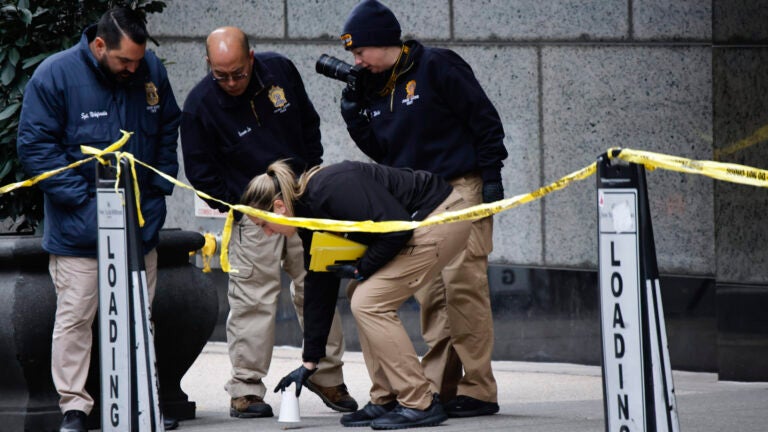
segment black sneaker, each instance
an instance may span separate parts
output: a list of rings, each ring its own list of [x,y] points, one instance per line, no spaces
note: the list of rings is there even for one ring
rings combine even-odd
[[[179,424],[178,420],[172,417],[163,416],[163,420],[164,428],[167,431],[174,430],[178,428]]]
[[[86,421],[87,416],[84,411],[76,410],[69,410],[64,413],[64,417],[61,424],[59,431],[62,432],[87,432]]]
[[[398,404],[394,401],[393,401],[383,405],[376,405],[369,402],[361,409],[350,414],[343,415],[340,420],[341,424],[346,427],[363,427],[371,425],[372,420],[380,417],[392,411]]]
[[[421,410],[403,407],[399,405],[390,412],[375,419],[370,424],[371,428],[377,430],[383,429],[387,430],[431,426],[436,426],[442,423],[448,418],[445,412],[437,394],[435,394],[431,405],[425,410]]]
[[[499,410],[499,405],[494,402],[488,402],[480,400],[468,396],[460,395],[456,398],[448,402],[443,406],[448,417],[471,417],[496,414]]]

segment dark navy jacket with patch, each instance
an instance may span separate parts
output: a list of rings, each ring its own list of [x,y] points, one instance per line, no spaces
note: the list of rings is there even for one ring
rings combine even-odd
[[[71,164],[88,157],[81,152],[81,144],[102,149],[120,139],[122,130],[134,133],[120,151],[130,152],[138,159],[175,178],[178,170],[177,144],[180,113],[163,65],[153,52],[147,50],[132,81],[122,85],[114,84],[102,73],[87,43],[95,37],[96,27],[91,25],[83,34],[79,43],[71,48],[53,55],[41,63],[26,86],[18,131],[17,147],[20,160],[27,174],[32,176]],[[95,161],[63,172],[38,184],[44,193],[45,207],[43,247],[49,253],[68,256],[95,257],[97,253],[97,228],[95,186]],[[142,230],[145,253],[156,246],[166,215],[165,195],[172,192],[173,184],[137,164],[137,175],[141,193],[141,210],[146,223]]]
[[[237,204],[249,181],[254,177],[265,172],[269,164],[280,159],[291,159],[287,161],[298,175],[309,167],[321,164],[323,152],[319,127],[319,117],[307,95],[301,77],[292,62],[282,55],[269,53],[255,53],[253,73],[249,85],[242,95],[234,97],[223,91],[210,74],[197,84],[187,97],[182,114],[181,133],[185,174],[195,188],[231,204]],[[210,200],[209,205],[222,211],[228,211],[229,207]]]
[[[395,167],[407,167],[436,173],[449,180],[473,172],[479,173],[484,181],[501,181],[502,162],[508,155],[503,141],[504,131],[497,111],[477,81],[469,65],[452,50],[426,47],[415,41],[409,41],[410,53],[396,81],[394,91],[383,96],[376,95],[371,98],[367,113],[369,124],[348,129],[351,136],[361,150],[376,162]],[[391,70],[373,77],[379,83],[389,77]]]

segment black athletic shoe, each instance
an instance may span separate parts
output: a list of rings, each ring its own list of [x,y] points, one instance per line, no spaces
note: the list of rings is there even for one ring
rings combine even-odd
[[[69,410],[64,413],[64,417],[61,424],[59,431],[62,432],[87,432],[86,421],[87,416],[84,411],[76,410]]]
[[[437,394],[435,394],[431,405],[425,410],[412,409],[397,405],[394,410],[373,420],[370,425],[374,430],[387,430],[431,426],[436,426],[442,423],[448,418],[445,412]]]
[[[341,424],[346,427],[363,427],[371,425],[372,420],[380,417],[392,411],[398,404],[394,401],[383,405],[376,405],[369,402],[361,409],[350,414],[343,415],[340,420]]]
[[[499,405],[494,402],[488,402],[480,400],[468,396],[460,395],[456,398],[448,402],[443,406],[448,417],[470,417],[496,414],[499,410]]]
[[[172,417],[163,417],[164,429],[167,431],[174,430],[178,428],[179,424],[178,420]]]

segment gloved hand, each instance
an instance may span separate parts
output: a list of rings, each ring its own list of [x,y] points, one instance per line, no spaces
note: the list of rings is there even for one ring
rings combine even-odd
[[[501,182],[497,181],[490,181],[484,183],[482,189],[483,202],[488,203],[498,201],[504,199],[504,191]]]
[[[340,109],[342,117],[349,128],[361,126],[367,122],[367,118],[362,113],[362,108],[360,101],[360,97],[348,86],[343,89],[340,104]]]
[[[312,370],[306,369],[303,365],[282,378],[274,390],[275,394],[279,391],[284,391],[294,382],[296,387],[295,394],[299,398],[302,387],[310,376],[316,372],[317,368]]]
[[[352,264],[336,264],[327,266],[326,270],[333,272],[340,278],[355,279],[359,281],[365,280],[363,276],[359,274],[356,266]]]

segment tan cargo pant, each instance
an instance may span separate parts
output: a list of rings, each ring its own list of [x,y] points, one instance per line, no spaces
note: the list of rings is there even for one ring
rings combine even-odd
[[[440,393],[443,403],[453,399],[458,394],[489,402],[497,402],[497,386],[491,367],[494,333],[487,274],[489,254],[492,250],[492,237],[493,221],[490,216],[473,222],[467,247],[450,262],[435,279],[429,288],[420,290],[415,296],[421,307],[421,317],[422,335],[429,348],[422,361],[425,373],[433,386],[433,391]],[[477,175],[467,175],[450,181],[454,187],[471,206],[482,203],[482,179]]]
[[[231,376],[225,387],[232,398],[255,394],[263,398],[266,392],[266,387],[262,380],[267,374],[270,366],[275,337],[275,327],[279,294],[281,290],[281,266],[293,281],[290,286],[293,303],[302,329],[303,327],[304,279],[306,272],[304,265],[304,251],[298,234],[288,238],[282,235],[267,235],[247,217],[243,217],[233,228],[229,248],[229,256],[232,269],[238,271],[229,273],[228,299],[230,310],[226,325],[229,354],[232,367]],[[340,317],[337,311],[334,317],[326,348],[326,357],[321,360],[318,366],[319,370],[310,378],[315,384],[326,387],[335,386],[344,383],[341,358],[344,352],[344,342]]]
[[[384,404],[396,399],[402,406],[424,410],[431,405],[433,390],[423,370],[411,341],[397,313],[398,308],[411,296],[422,287],[429,291],[431,282],[444,266],[465,247],[471,228],[470,221],[419,228],[415,230],[412,238],[404,249],[386,265],[366,280],[349,286],[351,309],[357,323],[362,351],[372,384],[370,395],[371,403]],[[432,214],[464,208],[468,205],[455,190]]]
[[[92,325],[98,306],[98,259],[52,255],[49,259],[49,270],[57,295],[57,303],[52,341],[52,358],[51,371],[54,384],[60,396],[59,405],[62,413],[71,410],[80,410],[87,414],[91,412],[94,403],[93,399],[85,389],[89,369],[92,344]],[[157,281],[157,253],[154,249],[145,256],[145,268],[147,276],[148,290],[150,305],[153,300]]]

